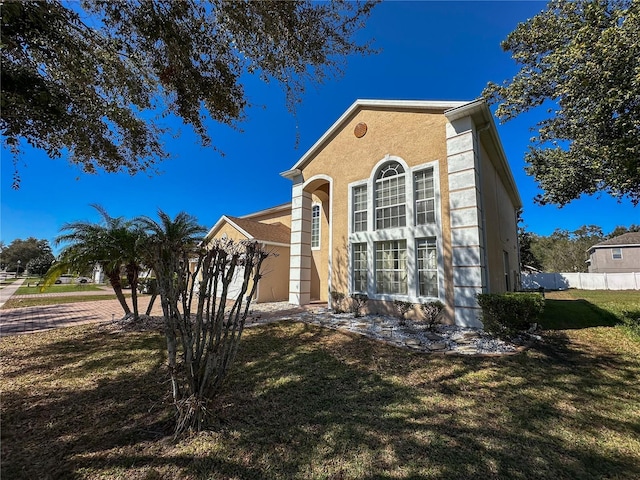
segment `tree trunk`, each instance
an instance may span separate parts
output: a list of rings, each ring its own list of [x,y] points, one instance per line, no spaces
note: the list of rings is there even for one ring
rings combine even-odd
[[[127,271],[127,279],[128,279],[132,294],[133,320],[138,320],[139,316],[138,301],[138,294],[137,290],[138,284],[138,269],[136,265],[127,265],[126,269]]]
[[[125,313],[125,316],[132,314],[122,290],[119,271],[117,272],[105,272],[110,281],[112,287],[116,296],[122,307]]]
[[[147,308],[145,315],[150,316],[153,308],[154,303],[158,295],[157,292],[153,292]]]

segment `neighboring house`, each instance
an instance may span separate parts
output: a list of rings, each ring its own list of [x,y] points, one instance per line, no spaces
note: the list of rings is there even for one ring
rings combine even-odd
[[[589,273],[615,273],[640,272],[640,232],[630,232],[601,242],[591,247],[586,251],[590,258],[586,261],[589,265]]]
[[[519,250],[517,242],[517,215],[521,202],[490,111],[484,100],[465,102],[357,100],[283,176],[293,181],[292,204],[239,218],[223,217],[210,232],[208,236],[230,235],[268,241],[255,224],[279,222],[290,229],[289,243],[271,242],[283,256],[289,253],[289,260],[275,265],[262,281],[275,290],[272,299],[281,299],[281,285],[287,281],[288,302],[301,305],[316,301],[330,303],[330,292],[367,294],[369,311],[389,312],[395,299],[417,303],[439,300],[446,304],[445,319],[460,325],[481,326],[476,293],[512,291],[519,283]],[[269,296],[262,292],[257,301],[267,301]]]

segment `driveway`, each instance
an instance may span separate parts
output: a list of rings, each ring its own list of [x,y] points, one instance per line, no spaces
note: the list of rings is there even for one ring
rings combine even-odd
[[[99,300],[91,301],[8,309],[0,309],[0,337],[46,330],[54,328],[109,321],[120,318],[124,315],[122,308],[117,300]],[[141,312],[145,312],[151,297],[150,295],[140,295],[139,300],[139,308]],[[4,303],[18,287],[12,288],[12,292],[4,291],[14,286],[10,285],[0,290],[0,302]],[[152,311],[152,315],[161,315],[161,306],[158,298]],[[86,292],[89,294],[97,292]]]

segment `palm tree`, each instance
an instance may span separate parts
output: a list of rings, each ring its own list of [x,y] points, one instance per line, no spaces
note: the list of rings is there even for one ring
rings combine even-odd
[[[120,275],[123,267],[132,290],[133,314],[135,320],[138,316],[137,293],[138,276],[141,269],[141,252],[145,244],[145,232],[133,221],[126,220],[121,217],[114,218],[109,215],[104,208],[98,205],[91,205],[101,214],[103,222],[99,223],[93,223],[81,221],[65,224],[61,229],[62,234],[55,239],[56,244],[67,243],[60,255],[60,259],[48,272],[45,281],[45,287],[56,279],[60,272],[70,267],[74,269],[81,270],[91,267],[97,263],[101,264],[122,307],[126,316],[131,315],[131,311],[122,290],[122,285]]]
[[[147,309],[147,315],[151,310],[154,302],[161,289],[160,284],[161,278],[171,278],[170,271],[178,271],[179,265],[188,266],[188,259],[190,254],[201,241],[203,235],[207,230],[198,224],[196,218],[184,212],[179,212],[173,220],[165,211],[158,210],[158,221],[146,216],[139,217],[134,220],[141,230],[145,231],[145,245],[142,259],[144,263],[154,271],[156,278],[155,288],[152,292],[152,296]],[[164,285],[164,293],[168,285]]]

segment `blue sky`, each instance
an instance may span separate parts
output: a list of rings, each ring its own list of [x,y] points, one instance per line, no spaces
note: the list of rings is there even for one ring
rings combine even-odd
[[[248,77],[245,86],[251,105],[239,131],[210,122],[209,130],[214,143],[224,154],[200,147],[188,126],[173,124],[182,134],[177,138],[167,138],[166,145],[174,158],[159,165],[161,175],[85,174],[62,159],[51,160],[43,153],[27,149],[18,164],[23,184],[18,192],[11,189],[13,165],[10,155],[2,150],[0,239],[8,244],[16,238],[34,237],[53,241],[64,223],[78,220],[99,221],[99,215],[89,205],[99,203],[113,216],[154,215],[159,208],[172,215],[184,211],[196,216],[201,224],[210,227],[224,214],[239,216],[291,201],[291,182],[278,175],[294,164],[356,99],[472,100],[478,97],[488,81],[500,82],[514,75],[517,69],[509,54],[501,50],[500,43],[518,24],[545,8],[545,2],[418,2],[393,2],[378,4],[360,37],[375,39],[373,46],[381,51],[375,55],[349,58],[342,76],[318,86],[308,85],[295,119],[286,109],[283,91],[277,84],[264,85],[256,77]],[[533,199],[539,191],[534,180],[525,174],[523,158],[538,116],[532,112],[497,127],[524,204],[523,218],[528,230],[546,236],[558,228],[574,230],[585,224],[600,225],[607,234],[617,226],[640,223],[640,207],[634,208],[629,200],[620,203],[605,195],[580,199],[563,208],[535,205]]]

